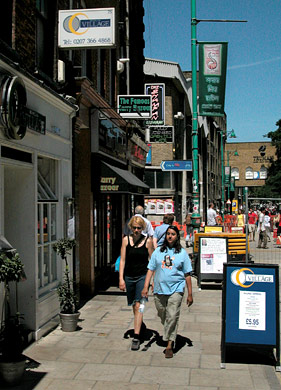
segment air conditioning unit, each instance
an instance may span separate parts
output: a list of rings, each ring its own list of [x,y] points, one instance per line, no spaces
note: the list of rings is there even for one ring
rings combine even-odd
[[[65,81],[65,64],[62,60],[58,60],[58,82],[60,83],[64,83]]]

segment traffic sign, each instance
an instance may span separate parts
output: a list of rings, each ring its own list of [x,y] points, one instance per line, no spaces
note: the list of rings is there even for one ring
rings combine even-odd
[[[161,162],[161,170],[164,171],[192,171],[192,160],[169,160],[171,161],[166,160]]]

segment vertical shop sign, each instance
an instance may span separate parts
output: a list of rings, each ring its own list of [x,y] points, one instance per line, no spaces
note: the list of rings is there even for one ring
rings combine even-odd
[[[200,42],[199,45],[199,115],[206,116],[224,116],[225,85],[226,77],[227,51],[227,42]]]
[[[151,95],[152,97],[152,114],[151,119],[146,121],[146,125],[164,125],[165,123],[165,84],[145,84],[145,95]]]

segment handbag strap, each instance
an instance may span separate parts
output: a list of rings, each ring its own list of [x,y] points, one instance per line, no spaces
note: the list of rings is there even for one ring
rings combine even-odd
[[[144,235],[143,237],[142,233],[140,237],[134,244],[134,241],[132,247],[135,247],[136,248],[139,243],[142,242],[145,237]],[[128,235],[128,241],[130,239]]]

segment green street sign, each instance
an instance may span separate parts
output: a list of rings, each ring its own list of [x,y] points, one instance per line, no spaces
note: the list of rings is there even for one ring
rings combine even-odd
[[[117,110],[120,116],[124,118],[145,119],[151,118],[152,112],[152,95],[118,95],[117,100]]]

